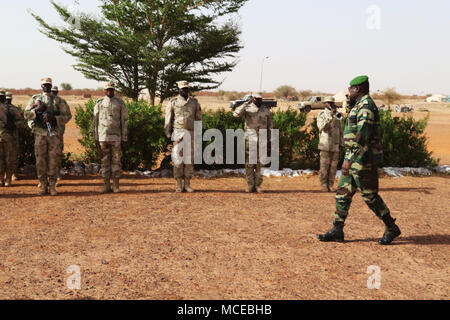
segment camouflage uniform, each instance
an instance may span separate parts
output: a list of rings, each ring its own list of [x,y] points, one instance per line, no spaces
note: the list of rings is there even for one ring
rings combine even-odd
[[[245,144],[246,146],[246,163],[245,167],[246,171],[246,179],[248,186],[248,191],[252,193],[255,189],[259,191],[263,181],[261,173],[262,164],[261,164],[259,152],[259,130],[262,129],[271,130],[273,127],[273,122],[272,115],[268,107],[263,107],[259,108],[252,102],[250,101],[240,106],[235,110],[233,115],[236,117],[244,116],[245,120],[246,140]],[[250,142],[258,146],[257,151],[257,164],[250,164]],[[257,98],[257,95],[253,96]]]
[[[64,124],[60,126],[60,143],[61,155],[64,149],[64,137],[66,126],[65,124]],[[59,93],[58,87],[54,86],[52,89],[52,93],[56,96],[58,96],[58,91]],[[70,108],[66,100],[62,98],[61,97],[62,102],[66,105],[66,107],[70,112]],[[71,112],[70,115],[68,122],[67,120],[67,124],[72,118]]]
[[[22,113],[15,105],[0,103],[0,178],[2,187],[5,183],[5,176],[6,178],[6,186],[11,186],[12,175],[17,171],[19,157],[18,128],[23,127],[24,123],[24,119]],[[7,128],[8,118],[10,123],[16,128],[12,130]]]
[[[99,141],[102,160],[101,168],[102,176],[106,179],[112,178],[117,179],[121,177],[122,173],[122,168],[121,161],[122,153],[121,144],[127,141],[127,128],[128,114],[126,106],[123,100],[117,97],[110,98],[106,96],[103,98],[98,100],[94,108],[94,118],[93,122],[94,136],[95,141]]]
[[[202,121],[202,116],[201,107],[197,100],[197,99],[191,97],[186,100],[185,98],[179,95],[170,101],[166,109],[165,120],[165,135],[173,141],[172,158],[175,162],[174,169],[174,179],[189,179],[193,176],[194,170],[194,125],[195,121]],[[191,156],[190,163],[184,163],[183,144],[183,139],[188,132],[190,134],[191,144]]]
[[[332,190],[335,181],[340,152],[340,147],[343,146],[343,128],[342,121],[333,115],[332,111],[327,108],[319,113],[317,120],[317,124],[319,129],[320,135],[319,147],[320,153],[320,182],[324,191],[328,191]]]
[[[61,164],[60,133],[60,126],[67,123],[71,116],[70,111],[60,98],[45,92],[41,94],[32,96],[25,110],[25,118],[31,121],[29,124],[35,137],[35,150],[37,173],[42,190],[41,194],[46,194],[46,190],[49,182],[52,195],[56,195],[55,186]],[[47,105],[46,112],[54,116],[55,120],[51,124],[51,130],[52,135],[50,136],[49,130],[43,119],[43,115],[35,110],[39,107],[36,105],[38,101]],[[51,80],[46,81],[51,84]]]
[[[347,218],[352,199],[358,188],[361,191],[362,197],[371,210],[381,219],[390,212],[386,205],[378,193],[379,189],[378,172],[378,168],[381,164],[383,155],[382,151],[380,127],[380,118],[378,109],[372,99],[369,95],[364,95],[350,111],[348,116],[347,123],[344,132],[344,140],[346,149],[345,160],[351,161],[352,165],[348,176],[342,176],[340,180],[336,197],[336,205],[335,222],[344,222]]]

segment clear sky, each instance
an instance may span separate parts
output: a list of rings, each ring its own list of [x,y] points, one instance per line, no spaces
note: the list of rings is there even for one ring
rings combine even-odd
[[[220,76],[225,80],[221,88],[225,90],[254,91],[259,88],[262,61],[265,56],[270,56],[264,63],[263,90],[270,91],[285,83],[297,88],[336,92],[347,87],[349,80],[357,75],[366,74],[371,77],[372,88],[376,90],[393,86],[403,93],[415,94],[438,93],[450,94],[450,1],[446,0],[340,0],[250,0],[236,17],[242,27],[242,43],[245,47],[240,53],[239,63],[233,72]],[[26,10],[30,9],[51,21],[59,23],[59,19],[47,0],[7,1],[0,23],[3,39],[0,54],[0,87],[14,88],[39,87],[39,79],[45,76],[52,76],[57,84],[68,82],[77,88],[94,88],[100,86],[97,82],[84,79],[83,75],[73,70],[74,59],[60,49],[61,45],[38,32],[36,22]],[[81,11],[96,12],[97,0],[78,0]],[[58,0],[61,4],[74,5],[74,0]],[[375,11],[369,8],[375,4]]]

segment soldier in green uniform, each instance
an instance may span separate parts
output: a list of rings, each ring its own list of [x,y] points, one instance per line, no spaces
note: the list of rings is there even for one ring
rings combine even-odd
[[[319,240],[325,242],[344,242],[344,234],[343,229],[354,194],[359,189],[365,202],[369,207],[386,225],[386,230],[379,244],[384,245],[389,244],[402,233],[391,216],[390,211],[378,193],[379,187],[378,169],[382,161],[382,152],[379,111],[369,94],[370,89],[368,76],[360,76],[351,81],[349,91],[350,100],[355,100],[356,104],[350,109],[346,126],[344,132],[344,139],[346,150],[344,163],[342,169],[342,174],[336,195],[336,209],[334,226],[327,234],[318,235]]]

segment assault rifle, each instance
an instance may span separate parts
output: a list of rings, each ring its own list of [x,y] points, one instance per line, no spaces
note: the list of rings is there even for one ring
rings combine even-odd
[[[231,109],[234,110],[238,107],[245,103],[250,101],[253,99],[252,95],[246,95],[243,99],[232,101],[230,104]],[[262,102],[262,106],[264,106],[270,109],[271,108],[277,107],[277,101],[272,99],[263,99]]]

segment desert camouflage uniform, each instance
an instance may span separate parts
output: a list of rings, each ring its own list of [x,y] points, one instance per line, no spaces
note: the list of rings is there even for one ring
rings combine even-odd
[[[67,105],[63,103],[62,99],[49,93],[43,93],[38,95],[34,95],[30,100],[25,111],[25,118],[29,120],[29,124],[35,137],[35,150],[37,173],[40,182],[45,181],[46,186],[48,177],[50,183],[55,182],[58,175],[61,164],[60,133],[60,127],[66,124],[69,120],[71,116],[71,112]],[[44,122],[41,115],[37,114],[35,104],[39,101],[46,104],[47,108],[46,112],[53,114],[55,120],[51,127],[52,136],[49,135],[48,129]]]
[[[174,166],[174,179],[189,179],[193,176],[194,170],[194,125],[195,121],[202,121],[202,116],[201,107],[196,98],[189,97],[188,100],[179,95],[170,101],[166,109],[165,120],[165,133],[167,137],[170,137],[173,142],[172,157],[175,163]],[[191,146],[191,157],[186,159],[183,153],[183,140],[187,134],[190,134]],[[185,161],[189,163],[184,163]]]
[[[122,174],[122,169],[121,160],[122,154],[121,143],[127,141],[127,128],[128,114],[126,106],[123,100],[117,97],[110,98],[106,96],[97,101],[94,110],[94,123],[93,121],[94,137],[95,141],[99,141],[100,145],[102,161],[101,168],[102,175],[105,179],[114,178],[120,178]]]
[[[0,103],[0,176],[1,184],[4,184],[5,175],[8,186],[11,182],[11,177],[17,171],[19,156],[19,141],[18,128],[23,127],[24,123],[24,119],[20,109],[13,105]],[[9,118],[13,119],[16,130],[10,131],[6,126]]]
[[[61,155],[64,149],[64,137],[66,126],[66,124],[62,124],[60,127],[60,143]],[[68,104],[65,99],[61,98],[60,98],[65,105],[67,109],[68,111],[69,109],[69,117],[67,123],[72,119],[72,115],[70,111],[70,108]]]
[[[245,143],[246,147],[246,163],[245,167],[246,171],[246,179],[249,189],[250,190],[261,187],[263,180],[261,173],[261,169],[263,166],[260,160],[259,143],[259,131],[262,129],[269,130],[273,129],[273,122],[272,115],[268,107],[264,107],[258,108],[253,102],[247,102],[237,108],[234,112],[234,117],[239,117],[244,116],[245,120],[246,139]],[[250,164],[250,142],[258,146],[256,150],[257,152],[257,164]]]
[[[362,196],[364,200],[369,207],[380,219],[391,212],[390,211],[378,193],[379,189],[378,168],[381,164],[383,155],[382,151],[380,127],[380,119],[379,112],[373,100],[369,95],[364,95],[350,111],[348,117],[347,124],[344,131],[344,140],[346,148],[345,159],[351,161],[352,165],[348,176],[342,176],[340,180],[336,197],[336,205],[335,222],[345,222],[354,195],[358,188],[361,192]]]
[[[344,147],[343,136],[343,129],[342,120],[337,119],[333,114],[332,111],[327,108],[319,113],[317,120],[317,124],[319,129],[320,135],[319,147],[320,153],[320,182],[322,186],[330,190],[332,189],[335,181],[340,152],[340,146]]]

